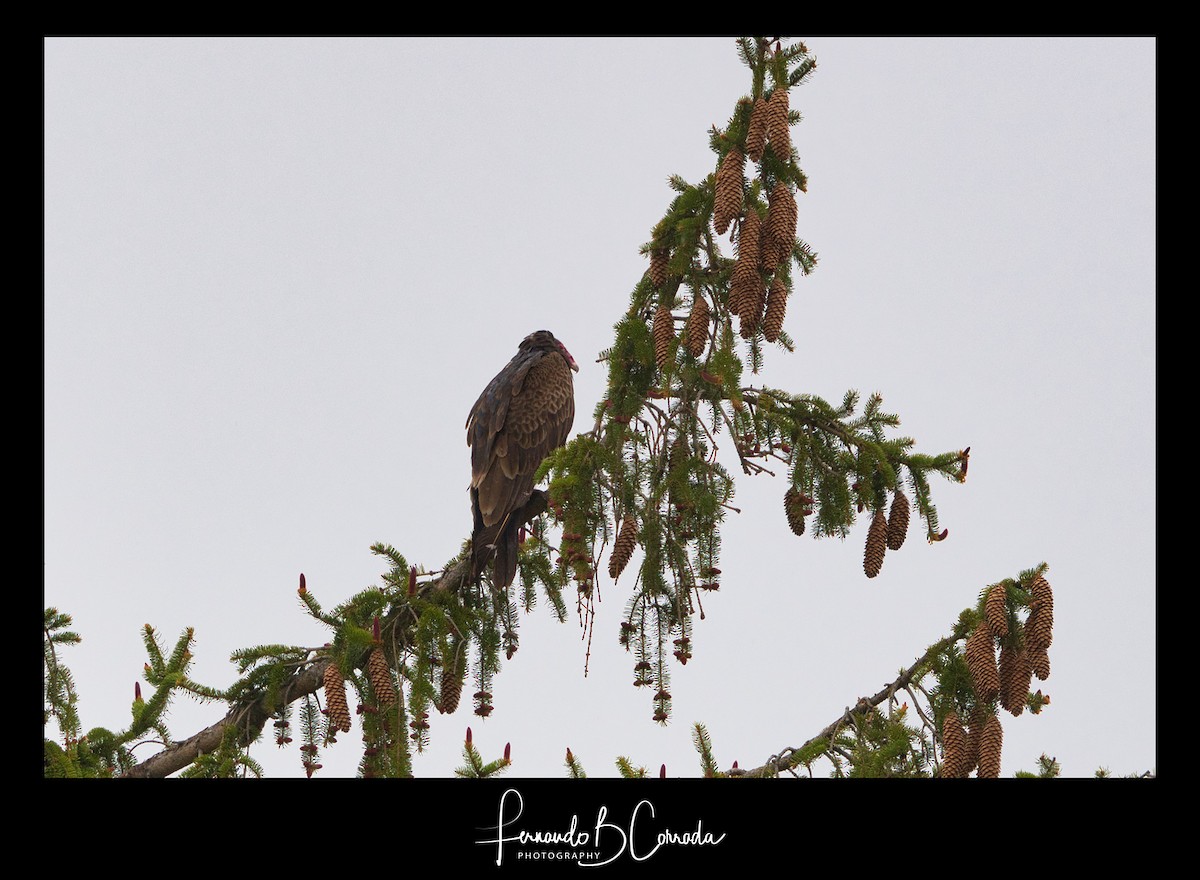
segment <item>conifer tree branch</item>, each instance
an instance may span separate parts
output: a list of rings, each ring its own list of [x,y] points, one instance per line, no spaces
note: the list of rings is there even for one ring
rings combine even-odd
[[[888,699],[896,690],[907,687],[913,680],[926,672],[930,660],[955,642],[958,637],[951,635],[932,645],[923,655],[896,678],[872,696],[860,698],[853,707],[849,707],[836,719],[799,747],[786,747],[758,768],[748,770],[746,775],[754,777],[776,777],[780,771],[789,770],[804,762],[801,757],[810,751],[811,747],[822,742],[832,745],[839,731],[846,725],[852,726],[865,717],[868,712]]]

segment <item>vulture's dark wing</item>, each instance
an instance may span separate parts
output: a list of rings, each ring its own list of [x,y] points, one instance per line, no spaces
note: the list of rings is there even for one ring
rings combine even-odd
[[[477,575],[495,550],[494,585],[498,588],[509,585],[515,575],[517,528],[526,520],[518,516],[533,495],[536,471],[547,455],[566,441],[574,420],[574,403],[571,367],[553,337],[545,333],[550,342],[544,346],[527,344],[541,334],[532,334],[518,353],[492,381],[477,400],[467,421],[467,441],[472,450],[471,494],[474,517],[474,545]]]

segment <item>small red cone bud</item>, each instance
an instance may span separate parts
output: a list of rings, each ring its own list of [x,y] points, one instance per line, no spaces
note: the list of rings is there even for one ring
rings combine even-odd
[[[738,761],[734,760],[732,767],[734,770],[738,769]]]
[[[941,532],[941,533],[937,535],[933,535],[929,537],[929,543],[938,542],[945,540],[948,535],[948,527]]]
[[[416,573],[415,568],[410,568],[409,572],[408,595],[411,596],[415,596],[416,592]]]
[[[303,595],[306,591],[306,584],[305,575],[302,573],[300,573],[299,578],[299,585],[298,592]]]
[[[140,683],[135,682],[135,700],[142,700],[142,697],[140,687]]]
[[[665,763],[661,765],[660,770],[659,778],[666,778],[666,770]]]
[[[785,443],[780,443],[780,450],[786,454],[790,454],[791,450],[791,446]]]
[[[518,544],[523,545],[526,540],[526,530],[524,526],[519,528],[518,535]]]
[[[465,741],[469,746],[472,742],[472,731],[469,726],[466,730]]]
[[[567,763],[573,763],[573,755],[570,748],[567,746],[566,753],[566,759]]]
[[[511,762],[511,743],[506,743],[504,754],[504,760],[507,764]]]

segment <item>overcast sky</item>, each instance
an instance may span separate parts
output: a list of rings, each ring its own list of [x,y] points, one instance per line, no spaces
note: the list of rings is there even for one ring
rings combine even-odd
[[[637,252],[672,199],[669,174],[696,182],[715,169],[707,129],[724,125],[752,82],[730,39],[50,39],[45,42],[44,602],[73,615],[84,642],[64,654],[79,687],[83,726],[123,727],[145,657],[139,629],[153,623],[169,647],[186,626],[196,627],[194,678],[218,687],[235,680],[231,651],[260,643],[323,644],[329,632],[300,609],[298,574],[327,609],[376,582],[385,567],[367,548],[383,540],[432,570],[454,555],[471,528],[464,422],[471,403],[531,330],[550,328],[578,359],[576,429],[586,430],[605,383],[601,352],[647,263]],[[809,738],[941,638],[985,585],[1045,561],[1056,598],[1050,705],[1039,715],[1005,716],[1004,776],[1054,754],[1067,776],[1141,772],[1156,767],[1155,42],[1150,39],[809,39],[819,71],[790,97],[805,119],[791,131],[810,187],[799,199],[798,234],[820,254],[818,271],[798,282],[785,323],[798,352],[771,349],[759,383],[839,401],[847,389],[879,393],[923,452],[972,449],[969,481],[933,483],[946,542],[928,545],[917,528],[872,581],[862,574],[863,520],[846,542],[793,537],[782,514],[783,478],[741,478],[724,539],[722,590],[705,596],[691,663],[673,669],[674,720],[662,728],[616,637],[629,584],[604,580],[588,678],[579,622],[556,624],[544,604],[522,621],[520,650],[496,678],[493,716],[432,717],[432,749],[414,763],[418,776],[449,776],[458,764],[466,726],[488,759],[512,741],[515,776],[560,776],[568,745],[592,776],[614,776],[617,755],[676,777],[700,775],[690,725],[707,724],[721,765],[753,766]],[[167,724],[180,739],[220,719],[222,708],[179,697]],[[273,776],[303,776],[298,749],[277,750],[268,734],[251,752]],[[349,736],[323,754],[326,776],[353,775],[361,751]]]

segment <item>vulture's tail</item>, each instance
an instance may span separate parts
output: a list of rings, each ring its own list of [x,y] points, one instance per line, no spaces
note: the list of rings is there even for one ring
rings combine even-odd
[[[494,589],[501,590],[509,586],[515,578],[518,560],[520,528],[547,509],[547,497],[544,491],[534,490],[525,505],[519,508],[502,521],[491,526],[485,526],[475,504],[475,525],[472,542],[473,559],[472,580],[478,580],[482,576],[489,562],[492,562],[492,583]]]

